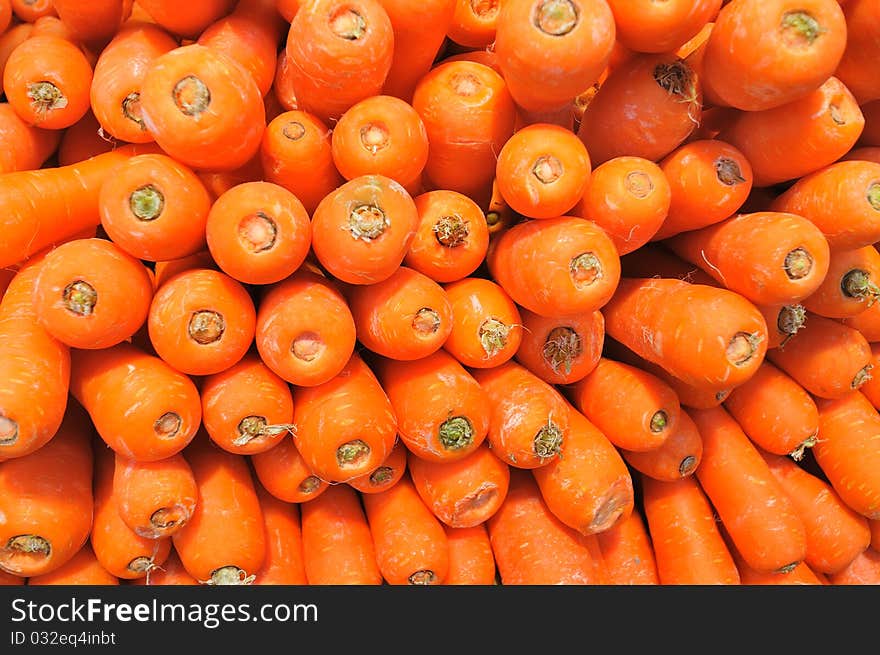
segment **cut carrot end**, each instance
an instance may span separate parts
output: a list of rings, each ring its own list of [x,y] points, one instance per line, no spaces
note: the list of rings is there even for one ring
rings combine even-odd
[[[576,331],[566,326],[559,326],[550,331],[542,349],[542,357],[547,364],[557,375],[562,368],[567,376],[571,372],[573,363],[583,352],[582,340]]]
[[[422,336],[429,336],[435,334],[440,329],[441,323],[441,318],[438,312],[434,309],[425,307],[420,309],[416,314],[412,322],[413,331]]]
[[[343,39],[353,41],[363,37],[367,29],[367,25],[363,16],[350,8],[342,8],[331,14],[329,23],[331,32],[336,36]]]
[[[617,479],[611,487],[600,505],[588,527],[587,532],[592,534],[604,532],[616,524],[630,503],[632,496],[629,486],[622,480]]]
[[[78,280],[69,284],[64,288],[62,296],[64,305],[67,310],[79,316],[88,316],[92,314],[99,298],[95,289],[88,283],[82,280]]]
[[[482,82],[473,73],[467,72],[457,72],[451,77],[450,84],[452,90],[456,95],[464,97],[472,96],[477,94],[482,86]]]
[[[238,436],[234,439],[232,443],[237,446],[243,446],[253,441],[258,440],[266,436],[265,429],[268,423],[265,417],[251,415],[242,419],[237,426]]]
[[[348,228],[353,238],[363,240],[368,242],[382,235],[390,225],[390,220],[382,209],[374,205],[363,204],[356,207],[350,212]]]
[[[801,279],[809,275],[813,268],[814,261],[812,255],[804,248],[800,247],[791,251],[786,255],[783,266],[789,279],[796,280]]]
[[[801,329],[806,325],[806,310],[804,306],[799,304],[794,305],[785,305],[780,310],[777,319],[777,327],[781,333],[786,335],[779,347],[781,347]]]
[[[544,33],[553,36],[562,36],[572,31],[578,23],[579,13],[575,4],[569,0],[546,0],[538,6],[534,19],[534,25]]]
[[[220,340],[225,331],[225,321],[222,315],[212,310],[200,310],[192,314],[188,326],[188,333],[189,337],[199,344],[204,345],[210,344]]]
[[[211,101],[211,94],[210,90],[202,80],[193,75],[188,75],[177,82],[172,90],[173,100],[178,109],[184,114],[188,116],[197,117],[206,111],[210,105]]]
[[[26,534],[12,537],[8,540],[6,545],[0,552],[0,568],[15,575],[30,569],[49,558],[52,551],[50,541],[38,535]]]
[[[203,583],[211,585],[251,585],[255,579],[256,575],[249,575],[243,570],[236,566],[231,565],[218,568],[213,571],[209,579]]]
[[[695,124],[699,124],[698,115],[700,108],[699,95],[695,75],[693,71],[684,60],[680,59],[671,63],[660,63],[654,68],[653,76],[657,84],[680,102],[689,104],[689,117]]]
[[[460,450],[469,446],[473,443],[474,431],[473,424],[467,417],[461,416],[455,416],[449,418],[440,425],[438,432],[439,441],[445,450],[450,451]]]
[[[651,432],[656,433],[662,432],[668,425],[668,414],[662,410],[658,410],[652,417],[650,424],[650,428]]]
[[[497,225],[501,222],[501,214],[496,211],[490,211],[485,214],[486,224],[491,228]]]
[[[678,470],[681,477],[686,477],[692,474],[696,469],[698,461],[696,457],[692,455],[685,456],[680,463]]]
[[[278,231],[277,223],[269,216],[262,211],[258,211],[243,218],[238,225],[238,238],[247,250],[253,253],[263,252],[272,249],[276,242]]]
[[[42,118],[47,112],[56,109],[64,109],[68,104],[68,100],[61,90],[51,82],[47,81],[32,83],[27,86],[27,96],[31,101],[31,107],[38,118]]]
[[[805,455],[806,451],[814,446],[818,443],[818,434],[814,434],[806,439],[788,454],[794,461],[801,461]]]
[[[15,444],[18,440],[19,436],[19,427],[17,421],[5,416],[0,416],[0,446],[6,446]]]
[[[290,121],[284,125],[282,129],[282,133],[288,140],[296,141],[304,137],[306,133],[306,130],[302,123],[295,121]]]
[[[154,422],[154,431],[160,439],[170,439],[175,437],[181,428],[182,424],[182,420],[180,416],[173,412],[167,412]]]
[[[739,366],[747,364],[754,356],[762,339],[761,335],[754,333],[739,332],[732,337],[727,348],[727,358],[730,363]]]
[[[734,186],[745,182],[740,166],[735,160],[727,157],[720,157],[715,162],[715,166],[716,176],[719,181],[726,186]]]
[[[790,46],[809,46],[823,33],[827,30],[821,26],[815,18],[810,14],[804,11],[791,11],[782,15],[781,28],[786,43]]]
[[[371,450],[369,445],[362,440],[358,439],[344,443],[336,449],[336,454],[337,464],[342,468],[353,468],[358,466],[360,462],[369,457]]]
[[[122,115],[127,119],[138,125],[139,129],[145,132],[147,129],[145,122],[143,122],[140,101],[140,94],[137,90],[128,94],[123,100],[121,104]]]
[[[871,281],[869,272],[863,269],[852,269],[845,274],[841,281],[841,290],[846,297],[858,299],[867,299],[869,307],[880,295],[880,288]]]
[[[468,223],[458,215],[447,215],[442,217],[433,225],[432,231],[439,244],[445,247],[454,248],[463,245],[466,241],[469,234],[469,230]]]
[[[480,325],[479,332],[479,339],[484,351],[488,357],[492,357],[505,348],[507,344],[511,327],[499,320],[494,318],[489,318]]]
[[[475,16],[479,17],[485,21],[490,20],[494,15],[498,13],[499,8],[499,4],[498,0],[470,0],[469,5],[470,10]]]
[[[880,211],[880,182],[873,182],[869,187],[867,193],[867,199],[872,208],[876,211]]]
[[[162,214],[164,207],[164,196],[160,190],[152,184],[148,184],[140,187],[133,191],[129,197],[129,205],[132,213],[139,221],[151,221],[156,219]]]
[[[427,569],[423,570],[417,571],[409,576],[408,580],[411,585],[429,585],[436,584],[438,580],[434,571]]]
[[[574,282],[577,287],[583,287],[591,285],[603,277],[603,270],[601,262],[595,254],[589,252],[578,255],[571,260],[569,265],[570,273]]]
[[[558,180],[564,173],[564,168],[562,162],[557,158],[551,155],[544,155],[537,159],[532,169],[532,174],[543,184],[550,184]]]
[[[558,455],[561,451],[563,436],[562,430],[553,422],[551,418],[548,418],[547,424],[538,431],[533,442],[533,453],[542,459],[546,459]]]
[[[390,467],[386,466],[379,466],[369,477],[369,483],[373,486],[380,486],[385,484],[391,480],[394,474],[394,470]]]
[[[389,132],[383,123],[369,123],[361,127],[359,134],[362,147],[374,155],[380,150],[386,148],[389,144]]]
[[[654,184],[650,176],[646,173],[642,171],[631,171],[626,176],[624,182],[625,188],[630,194],[639,199],[643,199],[649,196],[654,190]]]
[[[304,494],[310,494],[316,492],[321,485],[321,481],[316,475],[310,475],[301,481],[297,489]]]
[[[176,504],[169,507],[164,507],[157,510],[150,516],[150,523],[154,529],[147,534],[140,535],[149,538],[156,538],[166,531],[177,526],[185,524],[189,519],[191,514],[188,508],[180,504]]]
[[[145,574],[155,567],[155,564],[152,557],[140,556],[133,559],[127,564],[126,569],[135,574]]]
[[[867,382],[872,379],[871,371],[873,367],[873,364],[868,364],[859,371],[854,377],[851,383],[851,387],[854,391],[858,389]]]
[[[325,350],[326,346],[323,342],[318,334],[314,332],[305,332],[296,337],[291,344],[291,352],[297,359],[308,362],[313,361]]]

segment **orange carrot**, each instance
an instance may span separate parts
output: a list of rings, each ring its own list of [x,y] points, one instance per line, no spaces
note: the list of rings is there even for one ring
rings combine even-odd
[[[864,394],[871,404],[876,408],[880,405],[880,377],[872,376],[860,387],[859,391]],[[872,354],[872,358],[871,362],[873,365],[872,371],[880,365],[880,342],[869,342]]]
[[[497,0],[455,0],[455,5],[450,25],[447,29],[447,36],[455,43],[468,48],[487,48],[494,43],[495,39],[497,20],[501,3]]]
[[[56,154],[57,166],[67,166],[80,163],[98,155],[113,151],[125,144],[112,136],[104,130],[90,109],[78,122],[62,131],[61,138]],[[143,148],[146,153],[155,149]]]
[[[229,12],[235,4],[234,0],[194,0],[183,7],[172,0],[137,0],[138,5],[158,24],[176,36],[193,39],[203,32],[207,27]]]
[[[830,255],[829,269],[821,285],[808,297],[803,302],[805,308],[811,312],[831,318],[843,318],[860,313],[880,299],[880,254],[873,244],[851,250],[833,250]]]
[[[869,523],[872,537],[871,540],[871,547],[876,551],[880,552],[880,519],[869,519]]]
[[[102,50],[115,35],[130,15],[133,4],[132,0],[99,0],[87,3],[83,3],[76,0],[52,0],[52,4],[59,18],[71,32],[75,39],[98,51]]]
[[[20,44],[32,35],[34,26],[31,22],[22,22],[17,24],[14,24],[0,34],[0,89],[2,89],[3,82],[2,82],[6,64],[12,52]]]
[[[28,586],[63,585],[115,586],[120,584],[120,580],[105,569],[97,559],[90,543],[86,542],[77,554],[60,567],[47,573],[30,577],[27,581]]]
[[[619,449],[620,454],[628,465],[643,475],[662,481],[673,481],[692,475],[701,462],[703,449],[702,440],[696,425],[683,408],[679,413],[678,425],[660,446],[648,451],[631,451]]]
[[[33,126],[22,120],[8,102],[2,102],[0,106],[0,137],[7,146],[0,154],[0,174],[9,172],[33,170],[41,168],[55,150],[60,142],[61,132],[57,130],[48,130]]]
[[[869,548],[860,553],[846,568],[835,574],[829,575],[829,582],[833,585],[839,586],[846,585],[880,585],[880,552]]]
[[[401,479],[407,468],[407,457],[409,452],[402,439],[398,439],[391,451],[382,464],[372,471],[347,481],[347,484],[362,493],[378,493],[391,487]]]
[[[860,105],[865,121],[864,128],[857,143],[862,146],[880,147],[880,100],[875,100],[864,103]],[[11,27],[10,32],[16,29]],[[0,55],[0,61],[2,61],[2,55]],[[3,64],[0,64],[1,69]]]
[[[627,518],[620,521],[610,528],[596,535],[603,561],[610,577],[610,584],[619,585],[655,585],[660,584],[656,560],[650,535],[642,511],[634,509]]]
[[[731,544],[730,550],[739,572],[742,585],[754,586],[759,585],[812,585],[827,584],[808,566],[807,562],[801,562],[790,571],[784,572],[774,572],[758,571],[749,566]]]
[[[630,0],[607,0],[613,12],[616,28],[616,38],[628,48],[637,52],[651,52],[662,53],[676,50],[698,34],[707,23],[714,20],[723,4],[721,0],[684,0],[658,4],[650,0],[645,0],[634,2]]]
[[[880,341],[880,303],[873,303],[863,311],[855,315],[837,320],[844,324],[857,330],[871,343]]]
[[[307,584],[303,551],[300,511],[297,505],[284,502],[266,491],[262,486],[257,485],[256,490],[262,513],[266,538],[266,552],[263,564],[255,574],[254,585],[303,585]]]
[[[168,556],[163,564],[155,567],[148,572],[146,576],[128,581],[128,584],[136,585],[153,586],[182,585],[195,586],[200,583],[186,571],[172,543],[172,548]]]
[[[868,72],[868,68],[880,55],[880,46],[876,37],[880,24],[880,4],[875,0],[849,0],[843,7],[846,24],[846,46],[835,73],[853,93],[860,104],[865,104],[873,100],[880,99],[880,85]]]
[[[515,356],[517,361],[543,380],[552,384],[570,384],[578,382],[594,370],[600,359],[604,342],[604,318],[600,310],[558,318],[545,318],[524,308],[518,308],[522,319],[522,340]]]
[[[250,460],[257,478],[266,490],[280,500],[290,503],[303,503],[315,498],[327,489],[328,483],[320,479],[310,470],[297,449],[293,439],[284,438],[271,449],[251,455]]]
[[[454,528],[443,524],[447,539],[449,558],[449,567],[444,585],[494,585],[496,578],[496,572],[494,556],[485,523],[468,528]]]

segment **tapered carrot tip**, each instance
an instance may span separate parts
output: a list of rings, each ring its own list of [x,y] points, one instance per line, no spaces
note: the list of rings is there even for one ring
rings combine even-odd
[[[547,0],[537,10],[534,20],[536,26],[544,33],[553,36],[562,36],[572,31],[577,24],[579,19],[577,8],[571,0]]]
[[[566,326],[559,326],[550,331],[542,348],[542,354],[544,359],[555,373],[563,373],[568,376],[571,372],[573,363],[583,354],[583,343],[576,331]]]
[[[218,341],[222,336],[225,331],[225,321],[222,315],[214,311],[208,310],[200,310],[192,314],[188,326],[188,333],[190,337],[199,344],[206,345]]]
[[[235,566],[225,566],[219,568],[212,572],[211,577],[202,583],[209,585],[219,586],[242,585],[248,585],[252,584],[256,577],[255,575],[249,575],[243,570]]]
[[[250,415],[242,419],[239,423],[237,427],[238,436],[233,439],[233,445],[238,446],[244,446],[254,440],[266,437],[272,437],[288,431],[292,432],[296,427],[292,424],[269,424],[266,418],[262,416]]]
[[[164,210],[165,200],[164,194],[155,186],[151,184],[147,184],[136,189],[129,195],[129,205],[132,212],[139,220],[147,222],[154,220],[160,216]]]
[[[0,553],[0,569],[11,571],[26,571],[38,566],[51,555],[51,545],[49,541],[39,535],[25,534],[10,538]]]

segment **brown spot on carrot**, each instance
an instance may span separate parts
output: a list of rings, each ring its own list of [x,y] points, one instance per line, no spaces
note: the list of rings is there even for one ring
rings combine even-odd
[[[369,445],[361,439],[357,439],[345,443],[339,446],[336,451],[336,457],[337,463],[340,468],[353,468],[358,466],[360,462],[369,457],[371,450]]]
[[[742,366],[750,362],[754,357],[758,349],[758,345],[762,340],[762,335],[756,333],[738,332],[729,341],[726,351],[726,355],[729,362],[736,366]]]
[[[294,339],[291,345],[291,352],[297,359],[308,362],[313,361],[325,350],[326,346],[317,333],[309,331],[301,334]]]
[[[394,471],[391,467],[385,466],[380,466],[370,474],[369,479],[370,486],[380,486],[385,484],[393,478]]]
[[[0,568],[14,574],[32,564],[44,561],[51,556],[52,548],[48,540],[38,535],[30,534],[12,536],[0,552]]]
[[[716,391],[715,397],[718,402],[722,402],[726,399],[730,392],[730,390],[721,390],[717,392]]]
[[[487,357],[492,357],[502,350],[507,344],[511,327],[499,320],[495,318],[490,317],[483,322],[478,331],[478,335],[480,342]]]
[[[631,171],[626,176],[624,180],[625,189],[636,198],[643,199],[647,197],[653,192],[655,187],[651,178],[648,174],[642,171]]]
[[[560,453],[563,440],[563,434],[561,428],[553,422],[552,418],[548,417],[547,423],[537,433],[533,441],[533,453],[543,460],[557,455]]]
[[[668,414],[663,410],[658,410],[652,417],[650,423],[650,431],[654,433],[662,432],[668,425]]]
[[[146,131],[146,125],[142,118],[142,114],[140,102],[140,94],[137,90],[128,94],[123,100],[121,104],[122,113],[125,118],[137,124],[141,131]]]
[[[359,134],[362,147],[371,153],[375,155],[378,151],[387,147],[389,143],[389,134],[385,125],[381,123],[373,123],[371,122],[361,127]]]
[[[589,286],[603,278],[603,268],[600,260],[594,253],[588,252],[577,255],[570,261],[569,268],[572,279],[575,285],[579,288]]]
[[[411,585],[431,585],[437,583],[437,577],[434,571],[427,569],[414,572],[414,573],[409,576],[408,580]]]
[[[472,515],[478,512],[484,507],[493,502],[498,496],[498,489],[496,484],[486,482],[479,488],[455,503],[451,518],[451,524],[456,525],[472,522]]]
[[[793,562],[785,565],[773,572],[777,573],[784,574],[791,572],[800,564],[800,561],[796,562]]]
[[[222,315],[212,310],[200,310],[193,313],[188,324],[188,334],[191,339],[202,345],[206,345],[217,342],[221,339],[225,331],[225,321]]]
[[[566,375],[570,374],[574,360],[581,356],[583,352],[583,346],[581,338],[575,330],[566,326],[559,326],[550,331],[542,348],[542,356],[547,365],[557,374],[563,369]]]
[[[632,499],[632,492],[626,481],[616,480],[610,487],[601,502],[588,527],[588,533],[598,533],[609,529],[614,526],[621,517],[624,511],[629,505]]]
[[[854,391],[858,389],[872,378],[871,371],[873,367],[873,364],[868,364],[857,372],[851,383],[851,387]]]
[[[62,296],[64,305],[67,310],[79,316],[88,316],[92,314],[99,298],[95,289],[88,283],[82,280],[77,280],[67,285],[62,292]]]
[[[314,493],[321,485],[321,481],[316,475],[310,475],[301,481],[297,488],[301,493],[308,494]]]
[[[194,75],[188,75],[177,82],[172,91],[172,97],[175,104],[180,111],[185,115],[197,118],[209,108],[211,101],[211,94],[210,90],[204,82]]]
[[[438,430],[438,439],[443,448],[448,451],[453,451],[460,450],[469,446],[473,443],[474,431],[473,424],[467,417],[461,416],[455,416],[449,418],[442,423]]]
[[[692,455],[688,455],[681,460],[678,470],[681,477],[686,477],[692,474],[696,469],[698,459]]]
[[[248,575],[245,571],[238,567],[233,565],[228,565],[214,570],[209,579],[203,583],[210,585],[251,585],[255,579],[255,575]]]
[[[802,247],[798,247],[788,253],[784,260],[783,267],[789,279],[796,280],[805,278],[812,272],[814,260],[809,251]]]
[[[423,336],[429,336],[434,334],[439,330],[441,323],[441,318],[438,312],[434,309],[425,307],[420,309],[413,318],[412,325],[414,331]]]
[[[440,245],[445,247],[454,248],[465,244],[469,233],[469,229],[468,222],[458,215],[445,215],[438,219],[432,228],[432,232]]]
[[[278,231],[277,222],[261,210],[243,217],[238,226],[238,239],[246,249],[253,253],[257,253],[272,249],[276,242]]]
[[[5,416],[0,416],[0,446],[6,446],[14,444],[18,441],[19,433],[19,427],[17,421]]]
[[[157,510],[150,516],[150,523],[153,528],[160,533],[173,527],[181,525],[187,522],[191,515],[190,510],[184,506],[178,503],[168,507],[164,507]],[[157,538],[153,534],[146,534],[140,535],[149,538]]]
[[[37,118],[41,119],[50,111],[56,109],[64,109],[68,104],[68,100],[61,90],[54,83],[47,81],[41,81],[33,83],[27,85],[26,95],[31,101],[31,106]]]
[[[569,33],[577,26],[579,19],[579,14],[577,6],[569,0],[546,0],[537,6],[533,20],[533,24],[543,33],[552,36],[562,36]]]
[[[360,239],[368,242],[382,235],[390,225],[390,220],[382,209],[376,205],[366,204],[362,204],[354,208],[351,212],[349,216],[348,230],[354,239]]]
[[[158,438],[163,439],[169,439],[174,438],[182,427],[182,419],[177,413],[171,412],[167,412],[155,421],[153,428]]]
[[[138,220],[146,222],[157,219],[162,213],[164,209],[164,196],[160,189],[151,183],[137,188],[129,195],[129,206],[132,213]]]
[[[715,162],[715,170],[717,179],[725,186],[734,186],[745,182],[740,166],[734,159],[727,157],[719,157]]]
[[[363,37],[367,29],[367,23],[363,16],[351,8],[340,8],[331,14],[329,21],[330,30],[336,36],[345,40],[354,41]]]
[[[829,114],[833,122],[837,125],[841,126],[846,124],[846,120],[842,113],[840,108],[837,104],[831,103],[828,107]]]
[[[794,461],[801,461],[805,455],[807,449],[811,448],[818,443],[818,434],[814,433],[802,442],[793,450],[788,454]]]
[[[812,15],[805,11],[790,11],[783,14],[780,24],[780,30],[785,44],[790,47],[806,47],[812,44],[820,35],[826,31]]]
[[[793,305],[785,305],[780,308],[777,320],[777,328],[779,332],[786,335],[778,347],[782,348],[788,340],[796,334],[798,330],[802,329],[806,323],[806,310],[804,306],[799,304]]]
[[[304,137],[306,133],[306,130],[302,123],[295,121],[289,121],[282,127],[282,133],[288,140],[296,141]]]
[[[880,211],[880,182],[873,182],[868,188],[866,196],[869,203],[875,211]]]

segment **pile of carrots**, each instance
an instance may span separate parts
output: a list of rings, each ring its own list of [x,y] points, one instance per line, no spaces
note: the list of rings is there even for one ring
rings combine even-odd
[[[880,0],[0,0],[0,582],[7,584],[223,584],[658,585],[880,584],[880,52]]]

